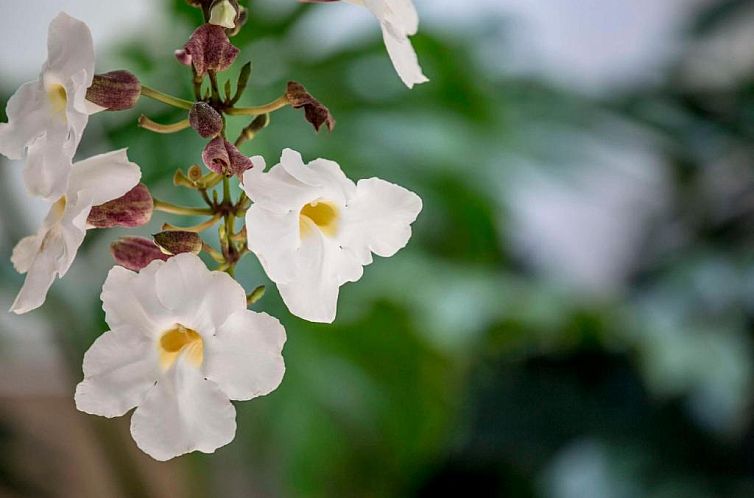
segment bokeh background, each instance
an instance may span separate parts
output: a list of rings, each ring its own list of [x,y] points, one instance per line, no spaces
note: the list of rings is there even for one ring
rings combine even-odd
[[[393,498],[439,496],[578,498],[754,497],[754,431],[752,409],[754,370],[754,3],[744,0],[415,0],[424,21],[414,44],[431,82],[408,92],[393,72],[373,17],[351,5],[300,5],[292,0],[252,0],[249,23],[234,42],[254,65],[253,81],[243,103],[263,103],[278,96],[289,78],[302,82],[333,111],[339,123],[334,133],[315,135],[299,113],[287,109],[273,115],[273,125],[243,149],[274,164],[284,146],[338,161],[352,178],[379,176],[417,191],[426,203],[409,246],[395,257],[374,262],[360,282],[342,288],[338,319],[333,326],[311,325],[288,314],[272,285],[258,308],[279,317],[288,330],[287,375],[279,390],[264,398],[238,405],[238,437],[210,456],[197,454],[158,464],[140,453],[128,435],[128,419],[104,420],[75,412],[72,396],[84,351],[106,327],[97,296],[111,262],[107,246],[126,231],[91,231],[70,273],[55,285],[44,308],[22,318],[0,313],[0,497],[182,498],[219,497]],[[190,96],[190,75],[172,57],[199,21],[199,13],[178,0],[1,0],[0,11],[0,103],[4,104],[21,82],[35,77],[45,56],[46,25],[61,8],[92,25],[101,72],[128,67],[148,85],[182,96]],[[189,132],[163,137],[135,127],[140,111],[163,123],[181,119],[180,113],[144,100],[137,110],[92,118],[79,157],[127,146],[156,196],[186,205],[197,200],[171,186],[172,172],[198,160],[203,142]],[[0,308],[7,309],[22,281],[8,261],[14,243],[33,230],[46,209],[24,197],[19,164],[6,161],[0,169]],[[253,258],[246,258],[238,271],[246,290],[268,282]],[[147,235],[174,217],[157,215],[152,224],[131,234]]]

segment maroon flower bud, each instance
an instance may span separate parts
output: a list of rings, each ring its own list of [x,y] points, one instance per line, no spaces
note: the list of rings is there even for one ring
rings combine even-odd
[[[187,65],[192,64],[199,76],[203,76],[207,71],[221,72],[229,68],[239,53],[239,49],[232,45],[223,27],[210,24],[205,24],[196,29],[183,49],[176,52],[176,56],[180,62]]]
[[[111,253],[117,264],[133,271],[139,271],[155,260],[159,260],[166,261],[170,256],[163,253],[155,243],[148,239],[135,237],[124,237],[112,243],[111,248]]]
[[[200,236],[196,232],[180,231],[163,231],[153,236],[156,244],[160,247],[163,252],[169,255],[175,255],[183,253],[191,253],[197,255],[201,252],[203,246],[203,242]]]
[[[141,85],[137,77],[128,71],[120,70],[94,76],[92,85],[87,90],[86,99],[94,103],[111,111],[116,111],[129,109],[134,107],[140,97],[141,91]]]
[[[189,113],[189,120],[192,127],[195,130],[204,138],[216,137],[223,129],[223,120],[221,115],[210,105],[204,102],[196,102]]]
[[[325,124],[331,133],[335,126],[335,120],[327,107],[322,104],[308,92],[304,86],[299,83],[291,80],[288,84],[286,95],[292,107],[298,109],[303,108],[305,113],[306,120],[312,124],[317,132]]]
[[[99,228],[126,227],[131,228],[141,226],[149,222],[153,211],[153,199],[147,187],[143,184],[139,184],[122,197],[91,209],[86,223],[92,227]]]
[[[202,157],[205,165],[213,172],[227,176],[240,175],[245,171],[253,167],[251,160],[240,152],[237,148],[222,137],[218,137],[208,143],[203,152]]]

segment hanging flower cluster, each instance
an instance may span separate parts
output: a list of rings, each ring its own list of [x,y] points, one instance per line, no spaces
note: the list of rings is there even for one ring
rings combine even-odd
[[[62,278],[71,266],[88,229],[143,226],[156,211],[185,216],[206,216],[206,220],[196,226],[182,227],[166,224],[153,238],[123,237],[110,246],[116,264],[105,279],[101,297],[109,329],[96,340],[84,357],[82,380],[74,397],[79,411],[107,417],[121,416],[133,409],[131,431],[137,446],[156,459],[165,460],[193,451],[210,453],[233,440],[236,428],[233,401],[247,400],[273,392],[282,381],[285,369],[282,353],[287,334],[277,318],[247,309],[263,296],[264,285],[247,294],[233,276],[240,258],[253,252],[293,314],[309,321],[333,323],[341,285],[359,280],[374,254],[388,258],[406,245],[423,202],[416,194],[379,178],[351,181],[336,162],[321,158],[307,163],[297,151],[285,149],[278,164],[268,169],[262,156],[248,157],[239,149],[269,125],[271,113],[288,106],[300,110],[317,131],[336,127],[332,113],[298,82],[289,82],[281,97],[268,104],[254,107],[237,106],[250,78],[250,63],[242,67],[236,86],[219,80],[240,55],[229,39],[241,29],[249,13],[235,0],[187,0],[202,11],[204,22],[174,56],[192,71],[194,98],[182,99],[142,85],[137,77],[123,69],[96,75],[92,38],[88,26],[62,12],[49,24],[48,57],[37,80],[22,85],[7,103],[8,123],[0,123],[0,153],[15,160],[25,158],[24,181],[29,195],[49,201],[52,207],[37,233],[20,240],[12,254],[13,266],[27,277],[10,311],[23,314],[41,306],[56,277]],[[73,162],[90,114],[132,109],[143,96],[186,111],[186,119],[173,124],[159,124],[141,115],[138,126],[155,133],[176,133],[190,128],[207,141],[201,158],[206,170],[197,165],[175,172],[174,185],[195,191],[203,207],[184,207],[153,198],[136,165],[120,150]],[[415,34],[419,20],[410,0],[347,0],[368,7],[381,21],[387,49],[403,81],[409,86],[426,81],[407,36]],[[234,141],[227,136],[226,118],[248,118],[249,123]],[[215,227],[219,235],[219,248],[206,241],[201,234]],[[230,183],[238,181],[242,194],[234,199]]]

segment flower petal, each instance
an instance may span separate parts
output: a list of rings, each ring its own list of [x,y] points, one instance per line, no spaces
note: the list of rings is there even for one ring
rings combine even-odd
[[[153,341],[133,328],[125,327],[106,332],[95,341],[84,356],[83,365],[84,380],[77,385],[75,396],[77,409],[86,413],[108,417],[120,416],[140,404],[159,376],[157,352]]]
[[[7,106],[6,111],[9,121],[8,123],[0,123],[0,154],[14,160],[22,159],[27,146],[43,133],[48,125],[50,120],[49,114],[46,110],[45,94],[39,81],[24,83],[9,100]]]
[[[190,365],[181,356],[173,367],[168,371],[147,394],[143,401],[134,412],[131,422],[131,433],[139,448],[157,460],[164,461],[180,455],[194,451],[210,453],[232,441],[236,432],[235,410],[229,399],[216,384],[204,378],[200,370]]]
[[[47,200],[55,201],[67,191],[72,162],[72,158],[78,145],[78,141],[72,139],[66,124],[48,117],[48,123],[42,135],[35,139],[29,144],[27,157],[23,172],[24,183],[29,193]]]
[[[309,321],[323,323],[332,323],[335,319],[340,285],[350,281],[357,281],[363,275],[363,268],[352,254],[338,246],[337,241],[324,236],[317,229],[312,236],[306,238],[299,249],[294,260],[288,262],[295,267],[295,278],[285,282],[276,282],[280,294],[291,313]]]
[[[82,70],[86,72],[86,78],[81,82],[85,89],[90,86],[94,75],[95,57],[92,36],[87,25],[63,12],[61,12],[54,18],[49,27],[48,34],[48,59],[42,72],[53,71],[57,77],[64,80],[69,79]]]
[[[390,257],[406,245],[412,234],[410,225],[415,221],[422,208],[421,197],[402,187],[377,178],[373,178],[358,181],[356,193],[343,214],[343,225],[339,239],[342,246],[354,252],[363,265],[372,263],[371,252],[384,257]]]
[[[214,382],[233,400],[247,400],[270,393],[277,388],[282,380],[285,370],[282,349],[286,339],[285,330],[278,320],[265,313],[258,313],[247,310],[242,310],[231,315],[214,337],[210,338],[206,341],[206,358],[205,373],[208,379]]]
[[[418,57],[407,35],[398,30],[394,25],[387,23],[382,24],[383,37],[388,53],[395,68],[401,79],[408,88],[412,88],[417,84],[428,82],[429,80],[423,73],[418,61]]]
[[[138,184],[141,177],[141,172],[138,165],[128,160],[126,148],[115,151],[98,155],[76,163],[73,168],[70,179],[69,196],[87,200],[89,206],[100,205],[121,197],[127,193]]]
[[[41,243],[42,249],[37,252],[32,262],[29,266],[25,281],[10,310],[17,314],[22,314],[33,310],[42,305],[58,271],[58,261],[62,256],[64,249],[60,241],[53,238],[47,238]],[[23,250],[29,249],[28,238],[20,241],[26,246]],[[29,262],[29,253],[23,259],[25,264]]]
[[[242,287],[226,273],[210,271],[198,256],[188,253],[173,256],[159,268],[156,274],[156,292],[158,300],[170,311],[177,322],[200,333],[206,337],[214,334],[227,318],[237,311],[246,309],[246,294]]]
[[[111,269],[104,283],[101,295],[106,321],[112,330],[131,327],[135,328],[147,337],[154,338],[156,335],[174,325],[171,314],[158,300],[155,289],[156,273],[163,263],[162,261],[154,261],[137,273],[116,265]]]
[[[11,257],[11,261],[16,271],[22,274],[28,272],[40,248],[43,239],[38,235],[32,235],[24,238],[15,246]]]

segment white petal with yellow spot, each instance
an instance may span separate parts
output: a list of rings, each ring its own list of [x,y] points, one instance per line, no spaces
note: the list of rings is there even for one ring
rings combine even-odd
[[[131,422],[132,436],[142,450],[157,460],[166,460],[192,451],[213,452],[233,439],[236,430],[235,410],[229,400],[247,400],[270,393],[280,385],[285,370],[282,351],[286,338],[282,324],[268,315],[247,310],[245,291],[226,273],[209,271],[199,257],[192,254],[181,254],[166,261],[155,261],[138,273],[117,266],[111,270],[103,287],[102,298],[107,322],[111,329],[97,339],[84,357],[84,380],[77,386],[75,400],[78,409],[87,413],[109,417],[121,416],[135,407]]]
[[[86,101],[86,91],[93,81],[95,58],[91,34],[86,24],[61,12],[50,24],[48,36],[48,59],[43,66],[39,79],[23,84],[7,103],[8,123],[0,123],[0,153],[11,159],[27,159],[24,170],[24,180],[28,191],[33,195],[54,201],[64,195],[67,189],[73,157],[77,149],[90,114],[102,109]]]
[[[254,203],[248,211],[246,217],[249,249],[256,254],[268,276],[276,283],[282,297],[291,312],[299,317],[316,322],[332,322],[335,318],[340,285],[361,279],[364,266],[372,263],[372,253],[388,258],[406,245],[411,235],[411,227],[422,208],[421,199],[415,194],[397,185],[375,178],[360,181],[356,184],[345,176],[337,163],[320,158],[305,165],[299,153],[287,148],[282,154],[281,163],[264,173],[264,160],[260,157],[253,158],[255,168],[246,172],[243,179],[243,188]]]

